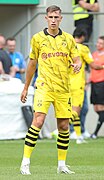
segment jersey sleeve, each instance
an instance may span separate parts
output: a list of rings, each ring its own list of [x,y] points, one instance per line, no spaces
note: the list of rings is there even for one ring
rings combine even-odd
[[[31,40],[31,45],[30,52],[29,56],[31,59],[38,60],[39,52],[39,44],[38,39],[36,35],[34,35]]]
[[[72,42],[70,50],[70,55],[72,59],[79,56],[80,57],[76,43],[74,39],[75,38],[72,38]]]
[[[82,53],[83,58],[85,61],[85,62],[89,64],[94,61],[91,53],[89,48],[86,46],[84,46],[83,51],[83,55]]]

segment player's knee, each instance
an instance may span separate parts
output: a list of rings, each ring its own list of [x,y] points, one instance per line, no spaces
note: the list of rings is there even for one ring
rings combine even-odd
[[[41,129],[41,128],[43,125],[45,118],[46,115],[41,113],[35,113],[35,114],[32,124],[37,127]]]
[[[67,131],[69,128],[69,120],[65,121],[64,119],[59,125],[58,123],[58,127],[59,131]]]

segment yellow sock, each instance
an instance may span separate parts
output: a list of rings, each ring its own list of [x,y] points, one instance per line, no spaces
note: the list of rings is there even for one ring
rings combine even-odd
[[[40,130],[40,129],[32,125],[31,126],[29,129],[27,134],[26,135],[24,149],[24,157],[29,158],[30,158],[30,157],[35,146],[37,141]]]
[[[65,162],[66,158],[67,152],[69,144],[69,130],[61,132],[60,133],[59,131],[57,141],[58,155],[58,162],[60,160],[64,160]]]

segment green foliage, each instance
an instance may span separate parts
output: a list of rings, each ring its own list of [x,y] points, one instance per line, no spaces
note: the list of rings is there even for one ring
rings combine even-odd
[[[38,140],[35,150],[33,152],[31,160],[31,165],[30,169],[32,174],[31,176],[27,176],[21,175],[19,171],[22,158],[23,150],[24,140],[2,141],[0,141],[0,179],[5,180],[28,180],[70,180],[102,180],[104,179],[104,138],[99,138],[95,140],[90,139],[86,141],[89,143],[77,145],[74,140],[70,142],[69,147],[67,159],[67,164],[70,165],[70,169],[76,172],[75,173],[75,174],[70,175],[64,174],[57,174],[57,150],[56,141],[54,140]]]

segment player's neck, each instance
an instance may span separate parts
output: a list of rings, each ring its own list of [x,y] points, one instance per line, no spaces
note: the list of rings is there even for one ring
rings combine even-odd
[[[50,35],[54,36],[58,35],[59,31],[59,29],[55,30],[47,29],[47,31]]]

